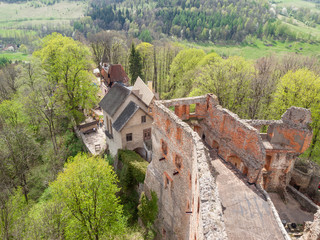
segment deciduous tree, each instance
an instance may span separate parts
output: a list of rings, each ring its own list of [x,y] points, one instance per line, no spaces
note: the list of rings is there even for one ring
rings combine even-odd
[[[89,72],[91,62],[89,49],[79,42],[77,42],[68,37],[64,37],[60,34],[55,33],[49,35],[42,40],[42,46],[38,51],[34,52],[34,56],[40,59],[42,68],[46,71],[47,75],[46,76],[49,82],[55,85],[55,90],[53,96],[59,102],[60,110],[70,117],[78,124],[82,119],[82,109],[92,107],[97,101],[97,92],[98,88],[93,83],[93,74]]]
[[[68,163],[65,166],[65,171],[59,174],[56,181],[51,184],[54,196],[65,205],[65,214],[69,217],[66,230],[66,235],[68,239],[84,238],[87,239],[111,239],[116,235],[124,231],[125,223],[122,213],[122,207],[119,203],[119,199],[116,195],[120,189],[116,186],[118,181],[116,175],[113,171],[111,166],[104,160],[98,157],[91,157],[84,154],[79,154],[73,158],[70,158]]]

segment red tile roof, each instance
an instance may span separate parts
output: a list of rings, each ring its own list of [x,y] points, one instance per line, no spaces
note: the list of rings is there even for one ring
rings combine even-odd
[[[129,79],[121,64],[113,64],[115,65],[110,65],[108,73],[110,76],[110,80],[112,83],[115,82],[121,82],[125,84],[127,84],[129,81]]]

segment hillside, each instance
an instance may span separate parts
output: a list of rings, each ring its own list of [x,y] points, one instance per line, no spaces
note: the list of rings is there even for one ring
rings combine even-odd
[[[153,39],[158,39],[167,36],[171,36],[192,41],[232,42],[237,43],[245,41],[249,37],[253,36],[261,39],[266,38],[275,40],[302,41],[319,41],[319,34],[310,34],[309,31],[304,31],[294,28],[295,24],[290,24],[284,23],[283,19],[277,17],[282,11],[282,7],[270,3],[264,0],[239,1],[229,0],[205,0],[181,1],[177,0],[173,1],[161,0],[140,1],[134,0],[117,1],[107,0],[103,1],[99,0],[92,0],[90,4],[88,14],[92,19],[100,28],[104,29],[125,30],[131,35],[146,41]],[[316,28],[319,20],[315,20],[309,27]],[[289,13],[294,16],[295,11],[289,9],[285,15]],[[307,19],[312,18],[311,14]],[[298,20],[299,14],[296,14]]]

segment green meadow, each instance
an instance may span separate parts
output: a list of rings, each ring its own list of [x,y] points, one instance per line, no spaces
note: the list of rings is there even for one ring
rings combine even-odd
[[[247,59],[252,59],[252,60],[260,58],[264,56],[273,55],[284,55],[289,52],[300,54],[308,56],[314,56],[320,58],[320,43],[314,44],[299,42],[285,42],[275,41],[271,42],[266,45],[263,41],[258,40],[253,44],[226,45],[204,44],[198,44],[186,42],[180,42],[181,45],[188,47],[193,47],[200,48],[207,52],[213,51],[217,53],[222,56],[241,56]]]

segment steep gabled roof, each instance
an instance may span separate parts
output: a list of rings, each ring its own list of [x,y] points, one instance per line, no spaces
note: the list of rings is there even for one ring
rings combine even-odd
[[[129,81],[129,79],[127,75],[122,66],[123,65],[117,64],[113,64],[115,65],[110,65],[109,70],[108,68],[108,73],[110,76],[110,81],[113,82],[121,82],[125,84],[127,84]]]
[[[147,106],[149,106],[151,102],[154,97],[154,95],[153,93],[148,87],[142,80],[140,77],[138,77],[134,85],[132,90],[135,95],[141,99]]]
[[[112,117],[123,103],[131,91],[127,88],[121,85],[122,84],[115,83],[101,101],[100,100],[99,106]]]
[[[139,108],[139,106],[132,101],[129,102],[129,103],[116,120],[112,125],[115,130],[119,132],[122,130],[122,129],[126,124],[133,116],[138,110]]]

